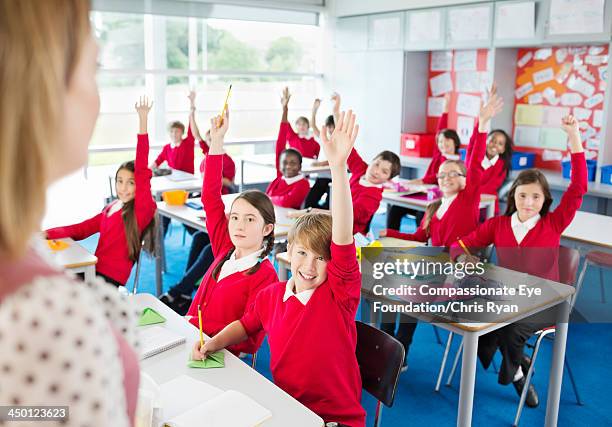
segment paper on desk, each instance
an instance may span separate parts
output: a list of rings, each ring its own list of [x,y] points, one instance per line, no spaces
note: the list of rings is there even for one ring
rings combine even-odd
[[[224,352],[220,351],[207,355],[206,359],[202,360],[195,360],[191,359],[191,354],[188,362],[188,367],[193,368],[200,368],[204,369],[215,368],[222,368],[225,366],[224,361]]]
[[[450,73],[446,72],[446,73],[441,74],[430,79],[431,92],[433,96],[438,96],[453,90],[453,86],[451,78]]]
[[[156,311],[152,308],[147,307],[143,311],[140,317],[138,322],[138,326],[143,326],[161,323],[163,323],[167,320]]]

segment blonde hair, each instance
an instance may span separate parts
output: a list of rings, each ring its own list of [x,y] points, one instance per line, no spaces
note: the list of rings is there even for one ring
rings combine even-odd
[[[288,236],[288,244],[292,244],[297,241],[306,248],[312,251],[328,260],[331,258],[330,250],[332,234],[332,219],[331,215],[323,213],[311,213],[298,218],[289,231]]]
[[[59,124],[64,120],[62,116],[65,92],[90,31],[89,16],[90,5],[88,0],[0,0],[0,92],[2,96],[0,100],[0,251],[5,256],[16,258],[24,254],[31,234],[38,230],[44,212],[51,157],[59,138]]]

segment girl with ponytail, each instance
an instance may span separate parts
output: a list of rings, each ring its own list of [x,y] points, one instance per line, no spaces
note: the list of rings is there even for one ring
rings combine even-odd
[[[258,292],[269,284],[279,281],[276,272],[268,257],[274,245],[274,228],[275,218],[274,207],[270,199],[265,193],[258,191],[245,191],[233,201],[228,218],[225,214],[225,208],[222,198],[222,165],[224,136],[229,126],[229,113],[223,117],[219,116],[211,120],[211,138],[210,149],[206,158],[206,173],[204,177],[202,193],[202,201],[206,214],[206,224],[214,257],[213,263],[203,278],[187,314],[191,319],[191,323],[198,327],[198,305],[202,311],[203,331],[210,336],[214,336],[230,323],[241,318],[252,305]],[[263,340],[264,335],[263,331],[236,345],[227,349],[235,354],[244,353],[255,353]]]

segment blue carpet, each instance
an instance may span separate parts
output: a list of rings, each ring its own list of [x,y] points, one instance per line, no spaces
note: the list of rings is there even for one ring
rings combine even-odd
[[[612,324],[570,324],[567,348],[567,357],[571,365],[584,406],[577,406],[566,372],[564,377],[558,425],[563,427],[582,426],[612,426],[612,407],[609,402],[609,397],[612,393],[612,366],[607,359],[612,352]],[[393,407],[383,409],[382,426],[429,426],[433,424],[441,426],[455,426],[458,397],[459,371],[455,377],[452,387],[442,386],[439,394],[434,391],[435,382],[444,348],[436,342],[433,328],[426,324],[420,324],[417,329],[409,356],[409,370],[401,375]],[[487,372],[478,364],[474,402],[473,425],[491,427],[512,425],[518,399],[512,386],[501,386],[497,384],[497,376],[490,367]],[[552,349],[552,343],[544,342],[538,357],[534,382],[540,396],[540,406],[535,409],[524,408],[521,420],[521,426],[538,426],[544,423],[547,390]],[[167,258],[168,272],[164,274],[164,291],[178,281],[183,273],[191,239],[188,234],[184,247],[182,243],[183,226],[173,223],[165,241]],[[610,313],[612,306],[610,294],[607,305],[600,302],[599,275],[596,268],[589,268],[578,304],[601,304],[601,309]],[[153,260],[145,259],[142,266],[139,292],[155,293]],[[270,379],[268,345],[265,341],[258,354],[257,370]],[[372,425],[376,401],[364,392],[363,404],[368,414],[367,426]],[[377,214],[370,227],[375,234],[385,227],[385,214]],[[414,219],[405,218],[402,223],[402,231],[413,231],[415,227]],[[82,242],[84,246],[93,251],[97,242],[97,235]],[[612,272],[608,271],[603,275],[605,284],[612,283]],[[450,355],[454,356],[460,340],[456,337]],[[447,333],[441,330],[442,342],[446,341]],[[133,272],[127,287],[132,288]]]

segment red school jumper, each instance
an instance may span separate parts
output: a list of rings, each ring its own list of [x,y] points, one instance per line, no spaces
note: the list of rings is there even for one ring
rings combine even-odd
[[[231,157],[226,153],[223,154],[222,169],[222,177],[227,179],[233,182],[235,177],[236,171],[235,163]],[[200,148],[205,157],[201,161],[199,169],[203,177],[205,173],[205,167],[206,157],[209,151],[209,146],[203,141],[199,141]],[[230,194],[230,188],[222,185],[222,194]]]
[[[459,238],[475,230],[478,225],[480,197],[482,190],[481,184],[483,171],[481,164],[486,148],[486,140],[487,134],[478,132],[478,124],[476,124],[469,144],[474,144],[474,149],[468,165],[465,188],[459,192],[440,220],[434,212],[429,225],[429,233],[423,226],[425,217],[415,233],[403,233],[396,230],[388,229],[387,236],[416,241],[427,242],[431,236],[433,246],[449,246]]]
[[[198,305],[201,305],[203,325],[203,331],[210,336],[214,336],[230,323],[241,318],[253,303],[258,292],[271,283],[278,281],[278,277],[273,266],[267,258],[261,262],[259,268],[255,273],[248,275],[244,272],[237,272],[218,281],[212,275],[214,269],[226,256],[230,250],[234,249],[228,230],[228,222],[225,212],[224,204],[221,197],[221,189],[222,155],[214,155],[208,154],[206,158],[206,171],[202,192],[202,201],[206,214],[206,225],[215,259],[205,275],[189,309],[187,315],[192,316],[190,321],[194,326],[198,327]],[[258,349],[264,337],[263,331],[259,334],[255,334],[246,341],[227,349],[236,355],[242,352],[254,354]]]
[[[360,403],[362,385],[357,360],[355,355],[357,338],[355,318],[360,298],[361,276],[357,262],[354,242],[347,245],[336,245],[331,242],[331,259],[327,266],[328,279],[316,289],[305,306],[295,296],[283,301],[287,282],[274,283],[260,292],[253,307],[240,320],[248,335],[257,335],[263,331],[267,332],[270,349],[270,365],[274,383],[328,422],[334,421],[354,427],[363,427],[365,423],[365,412]]]
[[[431,162],[426,170],[425,174],[422,179],[424,184],[437,184],[437,175],[440,165],[446,161],[447,159],[440,151],[437,145],[437,138],[440,132],[448,127],[448,113],[443,113],[438,122],[436,133],[436,138],[434,150]]]
[[[365,186],[359,183],[361,178],[366,172],[368,165],[359,155],[354,147],[347,160],[348,169],[351,173],[350,182],[354,218],[353,229],[353,234],[358,233],[366,233],[368,224],[379,207],[382,199],[383,188],[376,186]]]
[[[558,250],[561,234],[571,222],[582,203],[583,196],[587,191],[587,171],[584,153],[572,153],[571,158],[571,181],[557,208],[540,219],[518,245],[511,227],[511,216],[498,216],[488,220],[462,240],[467,247],[478,248],[487,246],[491,244],[495,245],[500,266],[557,281],[559,277],[558,266]],[[456,242],[451,246],[451,255],[454,259],[463,252]]]
[[[163,147],[162,151],[158,156],[154,162],[159,166],[165,161],[167,161],[169,167],[173,169],[180,170],[192,174],[194,173],[194,156],[195,140],[189,125],[188,128],[188,132],[186,138],[182,139],[181,144],[177,147],[172,147],[172,144],[167,144]]]
[[[285,135],[285,139],[282,141],[283,149],[286,146],[296,149],[301,153],[303,157],[317,159],[320,152],[320,146],[314,138],[302,138],[295,132],[289,122],[281,122],[280,126],[279,137],[281,133]]]
[[[289,185],[284,179],[280,170],[280,155],[284,148],[284,142],[287,138],[287,131],[292,128],[287,122],[288,127],[281,124],[275,148],[276,156],[276,161],[277,178],[269,184],[266,193],[275,205],[289,208],[300,209],[310,189],[310,184],[307,178],[301,179]]]
[[[106,215],[114,203],[110,203],[97,215],[78,224],[46,230],[48,239],[56,239],[68,237],[78,240],[82,240],[98,232],[100,233],[99,239],[95,254],[98,259],[96,266],[96,271],[123,284],[127,282],[134,262],[129,259],[127,242],[121,208],[110,216]],[[148,134],[139,134],[136,152],[135,169],[135,185],[134,210],[140,235],[155,216],[156,204],[152,198],[150,180],[153,172],[147,167],[149,147]]]

